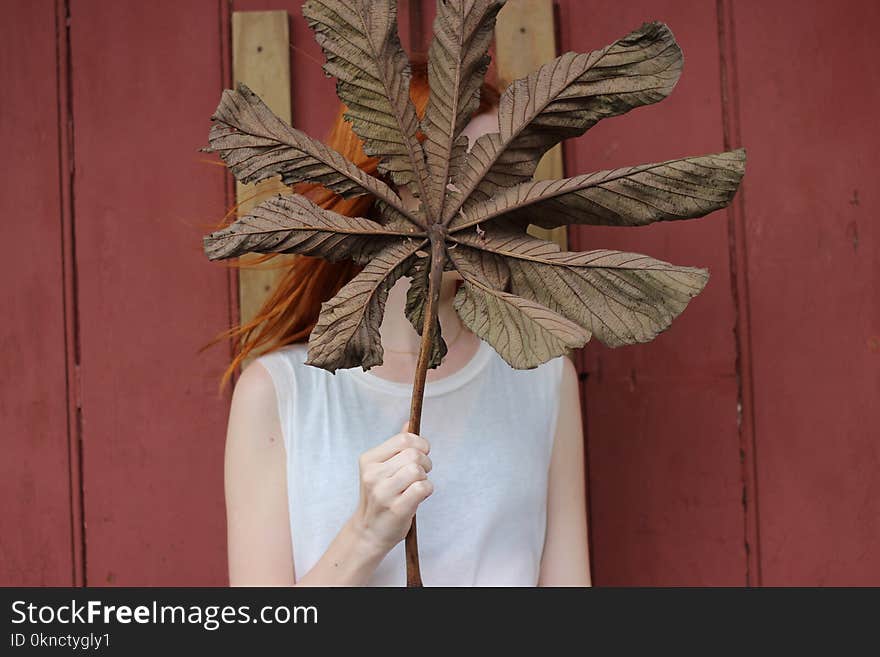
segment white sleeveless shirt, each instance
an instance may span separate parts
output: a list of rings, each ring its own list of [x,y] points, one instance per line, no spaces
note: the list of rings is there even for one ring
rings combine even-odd
[[[433,494],[418,508],[417,517],[421,572],[426,586],[536,586],[545,537],[548,476],[563,368],[561,356],[533,370],[516,370],[507,365],[488,344],[482,341],[475,355],[461,370],[426,385],[421,432],[431,443]],[[398,432],[409,415],[411,384],[395,383],[356,368],[331,373],[305,364],[306,345],[292,345],[257,359],[273,377],[286,452],[288,497],[295,570],[300,577],[311,569],[355,510],[359,495],[358,456]],[[368,584],[374,586],[405,586],[404,542],[400,543],[384,558]]]

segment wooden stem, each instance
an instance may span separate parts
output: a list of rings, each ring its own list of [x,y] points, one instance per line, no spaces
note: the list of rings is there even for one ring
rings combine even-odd
[[[419,433],[428,366],[432,349],[432,335],[438,314],[438,307],[445,256],[445,246],[443,235],[438,231],[431,231],[429,235],[431,240],[431,259],[419,354],[414,379],[409,426],[409,432]],[[414,515],[411,527],[405,538],[405,544],[407,587],[422,587],[418,553],[416,519]]]

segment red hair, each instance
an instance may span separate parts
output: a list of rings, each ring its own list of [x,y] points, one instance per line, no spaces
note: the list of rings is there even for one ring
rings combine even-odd
[[[362,269],[351,260],[331,263],[319,258],[297,255],[280,278],[272,292],[252,319],[223,333],[218,339],[232,338],[234,357],[222,377],[221,386],[225,385],[239,366],[249,357],[274,351],[292,343],[305,342],[316,324],[322,303],[330,299]],[[341,105],[325,143],[370,174],[377,176],[378,159],[368,157],[363,151],[363,143],[344,118],[345,106]],[[294,191],[307,197],[320,206],[347,216],[370,216],[374,200],[373,196],[362,196],[347,200],[318,185],[301,184],[294,187]],[[410,94],[419,117],[423,117],[429,98],[427,64],[423,60],[413,62]],[[498,106],[499,93],[494,85],[487,82],[483,86],[477,115],[487,112]],[[260,258],[257,262],[262,263],[274,257],[274,253]]]

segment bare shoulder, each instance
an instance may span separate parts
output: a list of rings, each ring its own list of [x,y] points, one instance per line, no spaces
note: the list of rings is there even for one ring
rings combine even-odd
[[[228,438],[233,440],[237,437],[260,435],[273,435],[278,433],[280,425],[275,387],[271,374],[260,362],[255,360],[244,369],[234,388],[230,410]]]
[[[233,394],[233,406],[259,406],[261,411],[272,405],[273,409],[276,403],[276,393],[273,379],[269,372],[258,360],[254,360],[246,366],[236,383]]]
[[[575,365],[571,358],[567,357],[563,357],[563,368],[561,386],[561,393],[564,394],[572,389],[577,390],[578,386],[578,374]]]

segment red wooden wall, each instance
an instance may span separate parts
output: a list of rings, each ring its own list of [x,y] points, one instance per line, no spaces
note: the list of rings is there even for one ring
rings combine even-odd
[[[64,158],[66,126],[62,118],[63,71],[59,71],[56,10],[52,3],[14,4],[15,20],[0,20],[0,85],[7,101],[0,105],[0,142],[4,143],[3,192],[0,196],[0,236],[4,245],[2,301],[7,320],[0,324],[0,363],[4,374],[0,390],[0,420],[3,456],[0,460],[0,583],[57,584],[72,582],[75,568],[73,515],[79,512],[71,496],[69,437],[70,416],[71,342],[66,336],[72,324],[70,302],[69,218],[66,208],[69,199]]]
[[[579,357],[586,411],[593,571],[598,584],[880,584],[880,450],[876,428],[880,423],[880,320],[876,182],[880,139],[873,125],[880,87],[877,4],[868,0],[797,2],[790,0],[640,0],[632,2],[558,1],[561,49],[595,49],[653,18],[669,23],[685,51],[684,77],[669,100],[602,123],[565,149],[569,174],[744,145],[750,154],[746,182],[733,208],[704,219],[634,230],[577,229],[570,235],[574,248],[615,247],[712,269],[710,285],[670,330],[649,345],[610,350],[592,343]],[[229,84],[229,11],[286,9],[291,16],[294,123],[315,135],[324,134],[334,106],[333,83],[320,72],[321,55],[299,12],[300,0],[203,0],[142,2],[97,0],[4,0],[0,36],[0,138],[5,147],[2,237],[7,248],[2,264],[7,321],[0,328],[0,415],[5,456],[0,463],[0,584],[223,585],[225,580],[222,456],[228,397],[215,389],[229,351],[224,345],[200,354],[197,350],[236,316],[234,276],[201,256],[199,236],[222,216],[231,199],[229,179],[200,153],[220,90]],[[402,1],[405,43],[410,11]],[[434,12],[424,2],[423,31]]]

